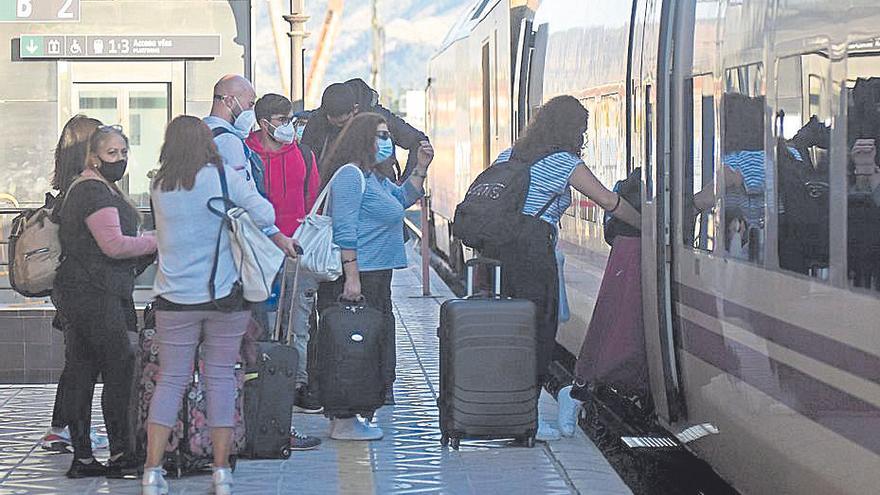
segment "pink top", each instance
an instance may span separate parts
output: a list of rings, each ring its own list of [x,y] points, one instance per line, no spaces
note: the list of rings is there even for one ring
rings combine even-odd
[[[86,224],[102,252],[107,256],[114,259],[122,259],[139,257],[156,252],[157,247],[155,235],[151,232],[138,237],[125,236],[122,232],[118,210],[114,207],[105,207],[86,217]]]

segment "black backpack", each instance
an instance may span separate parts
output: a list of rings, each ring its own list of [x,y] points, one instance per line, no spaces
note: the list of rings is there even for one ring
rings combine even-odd
[[[453,223],[453,235],[466,246],[478,250],[483,250],[487,245],[500,246],[514,241],[520,230],[519,226],[525,217],[522,213],[529,187],[531,163],[524,163],[512,156],[508,161],[494,163],[477,177],[471,185],[463,201],[456,207]],[[540,217],[552,203],[554,196],[535,217]]]
[[[626,179],[617,182],[612,190],[619,194],[622,199],[626,201],[638,211],[641,211],[640,195],[641,181],[641,168],[637,166]],[[604,234],[604,238],[607,244],[612,245],[614,240],[617,236],[632,237],[641,237],[640,230],[632,226],[613,216],[613,214],[605,213],[603,221]]]

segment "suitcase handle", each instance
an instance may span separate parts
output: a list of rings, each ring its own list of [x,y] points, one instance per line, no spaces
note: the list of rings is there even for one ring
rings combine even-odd
[[[491,295],[496,298],[501,296],[502,263],[499,261],[491,258],[479,257],[467,261],[466,265],[467,269],[467,297],[469,298],[474,296],[475,281],[475,267],[483,265],[494,267],[495,272],[494,283],[494,293]]]

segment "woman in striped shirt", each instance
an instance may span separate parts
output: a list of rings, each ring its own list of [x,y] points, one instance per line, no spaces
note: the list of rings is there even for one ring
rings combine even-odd
[[[515,142],[513,148],[502,153],[495,163],[507,162],[512,158],[520,162],[531,164],[529,188],[522,213],[526,217],[517,241],[485,254],[500,259],[505,271],[502,290],[505,296],[532,300],[538,309],[537,322],[538,348],[537,358],[539,383],[546,381],[553,352],[558,325],[559,287],[555,250],[558,235],[557,226],[563,214],[572,205],[571,192],[572,187],[588,197],[609,213],[636,227],[640,227],[640,214],[616,193],[606,188],[594,175],[580,157],[590,113],[573,96],[560,96],[550,100],[539,110],[522,137]]]

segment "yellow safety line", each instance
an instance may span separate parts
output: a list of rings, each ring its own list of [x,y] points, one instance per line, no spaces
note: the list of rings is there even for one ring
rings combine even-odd
[[[338,494],[343,495],[372,495],[376,494],[373,472],[372,450],[369,442],[355,441],[346,441],[344,442],[336,442],[337,448],[337,468],[339,484]]]

